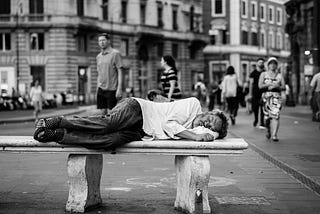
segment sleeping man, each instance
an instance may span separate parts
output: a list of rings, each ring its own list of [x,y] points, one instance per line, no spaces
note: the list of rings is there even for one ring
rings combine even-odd
[[[223,112],[219,110],[215,110],[207,112],[202,112],[200,103],[196,98],[192,97],[171,102],[154,102],[139,98],[126,98],[117,104],[108,115],[80,117],[69,119],[62,117],[57,117],[46,119],[40,119],[36,126],[34,134],[34,139],[42,142],[49,142],[54,141],[61,144],[78,145],[93,149],[113,149],[129,142],[139,140],[146,135],[158,140],[165,139],[187,139],[197,141],[212,141],[218,138],[224,138],[227,134],[228,123],[227,118]]]

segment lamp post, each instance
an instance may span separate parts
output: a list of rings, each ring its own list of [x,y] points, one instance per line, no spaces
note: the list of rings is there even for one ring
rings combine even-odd
[[[16,87],[18,92],[19,92],[19,80],[20,76],[19,61],[20,56],[19,49],[19,18],[19,12],[21,15],[22,11],[22,4],[23,3],[19,2],[16,12],[16,71],[17,83]]]

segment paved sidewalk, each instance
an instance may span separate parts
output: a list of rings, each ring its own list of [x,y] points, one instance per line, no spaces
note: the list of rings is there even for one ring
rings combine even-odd
[[[252,115],[248,115],[244,109],[240,109],[236,125],[230,127],[229,137],[243,137],[250,145],[243,155],[235,156],[211,156],[211,177],[209,185],[209,198],[213,214],[318,214],[320,209],[320,197],[318,191],[320,180],[320,154],[320,133],[318,128],[319,124],[311,121],[311,112],[306,106],[284,107],[281,118],[279,142],[268,141],[263,130],[252,127]],[[104,155],[104,168],[101,183],[101,193],[104,205],[87,213],[131,214],[146,213],[159,214],[181,214],[172,208],[175,197],[174,157],[158,155]],[[66,165],[67,154],[11,154],[5,153],[0,155],[0,213],[24,213],[28,214],[43,213],[63,214],[68,192]],[[59,110],[50,113],[57,115],[66,112]],[[95,110],[94,106],[87,106],[88,110]]]

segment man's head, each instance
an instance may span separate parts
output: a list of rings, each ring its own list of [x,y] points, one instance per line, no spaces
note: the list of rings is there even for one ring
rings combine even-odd
[[[228,120],[225,114],[220,110],[215,110],[207,112],[197,115],[192,124],[192,127],[203,126],[211,130],[219,133],[219,137],[217,138],[224,138],[227,134],[228,124]]]
[[[111,43],[110,42],[110,38],[109,34],[105,33],[101,33],[103,34],[99,34],[98,37],[98,43],[100,48],[104,50],[105,49],[109,47]]]
[[[263,58],[258,58],[257,62],[257,66],[259,69],[263,69],[264,67],[264,62],[265,62]]]

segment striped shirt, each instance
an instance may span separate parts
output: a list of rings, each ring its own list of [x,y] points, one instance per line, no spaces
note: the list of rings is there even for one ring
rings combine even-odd
[[[166,97],[168,97],[169,92],[170,88],[170,81],[173,80],[175,81],[175,84],[171,99],[180,99],[181,97],[181,92],[178,86],[178,80],[177,73],[178,72],[171,69],[169,70],[164,71],[161,77],[161,80],[163,91]]]

